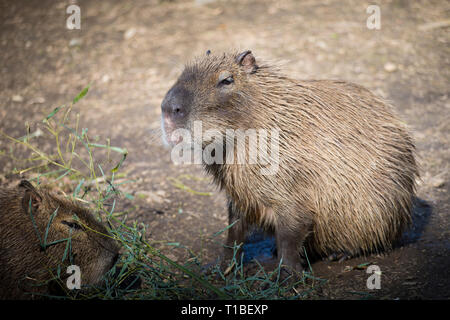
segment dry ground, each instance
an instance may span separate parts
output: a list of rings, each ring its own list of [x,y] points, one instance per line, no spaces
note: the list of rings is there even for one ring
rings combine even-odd
[[[374,297],[391,299],[450,298],[450,222],[449,166],[450,160],[450,90],[449,1],[415,1],[399,0],[375,2],[381,7],[381,30],[369,30],[366,26],[366,8],[371,2],[347,0],[303,1],[236,1],[174,1],[74,1],[81,7],[81,30],[68,30],[65,26],[67,1],[2,1],[0,7],[0,129],[17,136],[23,135],[25,121],[37,121],[49,110],[71,100],[83,87],[92,82],[91,91],[76,107],[82,116],[83,127],[88,127],[90,134],[103,138],[110,137],[112,144],[127,148],[129,153],[124,169],[135,182],[128,191],[137,196],[124,205],[137,206],[132,218],[149,225],[151,239],[176,241],[203,253],[206,261],[214,262],[223,238],[210,236],[227,225],[224,197],[207,179],[193,179],[204,177],[201,168],[193,166],[176,166],[171,163],[169,151],[163,148],[159,136],[160,103],[164,95],[181,71],[184,63],[209,49],[216,52],[232,49],[251,49],[256,57],[283,62],[286,73],[297,78],[328,78],[349,80],[364,85],[393,102],[402,118],[409,124],[417,145],[421,165],[422,181],[419,186],[414,228],[408,233],[402,246],[383,256],[360,257],[343,262],[318,261],[312,264],[314,275],[329,280],[317,293],[317,298],[360,298],[368,294]],[[367,275],[364,270],[348,270],[363,262],[372,262],[380,266],[382,273],[381,290],[369,290],[366,286]],[[184,178],[183,182],[196,190],[212,192],[211,196],[196,195],[176,188],[168,177]],[[3,159],[3,176],[9,177],[14,164]],[[175,259],[183,259],[183,252],[175,251],[168,253]],[[0,149],[8,148],[1,140]]]

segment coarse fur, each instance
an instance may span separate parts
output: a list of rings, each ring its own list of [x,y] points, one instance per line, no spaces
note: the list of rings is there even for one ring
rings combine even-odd
[[[98,284],[102,277],[114,264],[118,258],[119,248],[114,240],[110,238],[106,228],[92,216],[89,211],[73,202],[55,194],[45,188],[35,189],[28,181],[24,180],[16,188],[0,188],[0,299],[33,299],[48,295],[63,293],[68,290],[64,281],[58,283],[54,280],[59,265],[62,280],[69,276],[66,272],[67,265],[76,265],[81,268],[81,286]],[[43,246],[47,227],[48,227],[46,243],[50,244],[55,241],[71,237],[70,252],[66,250],[68,241],[64,241],[48,246]],[[50,218],[56,212],[54,217],[50,224]]]
[[[228,244],[243,242],[248,225],[257,224],[276,234],[278,255],[289,266],[297,270],[302,269],[298,253],[304,243],[318,254],[344,253],[354,255],[389,249],[411,220],[412,203],[418,171],[415,159],[415,147],[405,125],[394,113],[391,105],[361,86],[344,81],[322,80],[297,80],[289,78],[277,69],[256,60],[250,51],[203,56],[186,66],[182,74],[167,94],[162,104],[164,131],[169,142],[171,133],[178,128],[192,129],[193,122],[201,119],[204,130],[215,129],[225,134],[225,129],[279,129],[279,169],[273,176],[261,175],[261,164],[205,164],[206,171],[212,174],[216,182],[226,193],[229,200],[230,223],[240,220],[229,230]],[[227,82],[220,80],[229,75]]]

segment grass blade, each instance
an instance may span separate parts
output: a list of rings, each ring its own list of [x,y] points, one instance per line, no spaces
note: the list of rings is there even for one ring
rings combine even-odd
[[[90,84],[86,87],[73,99],[72,104],[75,104],[80,100],[87,94],[91,84]]]

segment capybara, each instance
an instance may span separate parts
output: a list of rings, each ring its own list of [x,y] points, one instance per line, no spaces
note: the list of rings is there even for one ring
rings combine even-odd
[[[22,180],[16,188],[0,188],[0,299],[34,299],[69,292],[65,282],[60,280],[68,277],[67,266],[74,265],[79,267],[81,278],[81,290],[87,285],[97,285],[105,273],[112,268],[119,256],[119,248],[115,241],[109,236],[106,228],[92,216],[89,211],[73,202],[53,193],[46,188],[35,189],[32,184],[26,180]],[[60,276],[58,280],[58,268]]]
[[[202,164],[226,193],[229,203],[229,222],[235,224],[229,229],[227,244],[242,243],[249,225],[256,224],[275,234],[278,256],[290,270],[302,271],[302,246],[321,255],[336,254],[354,255],[371,253],[390,248],[411,220],[412,203],[415,192],[415,181],[418,176],[414,144],[403,122],[399,120],[388,103],[361,86],[344,81],[324,80],[295,80],[283,74],[278,68],[256,60],[251,51],[218,54],[208,54],[188,64],[176,82],[167,93],[161,105],[164,137],[169,144],[178,145],[180,139],[175,130],[184,129],[194,136],[194,144],[199,142],[204,149],[212,144],[214,153],[221,149],[227,155],[237,153],[236,148],[242,145],[227,137],[226,130],[264,130],[270,133],[272,128],[278,128],[278,136],[274,136],[279,148],[278,159],[271,154],[267,160],[278,162],[275,174],[262,174],[263,163],[212,162]],[[223,138],[195,138],[195,121],[201,121],[202,132],[218,130]]]

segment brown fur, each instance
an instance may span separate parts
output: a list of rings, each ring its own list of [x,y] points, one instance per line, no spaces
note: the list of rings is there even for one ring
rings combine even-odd
[[[54,289],[65,289],[65,281],[59,284],[51,280],[56,274],[57,266],[61,264],[61,279],[67,278],[66,269],[68,265],[74,264],[80,267],[81,273],[81,285],[88,285],[97,284],[106,271],[110,269],[117,260],[119,249],[115,241],[107,237],[108,232],[105,227],[94,218],[89,211],[72,202],[43,189],[36,190],[28,181],[22,181],[18,187],[10,189],[0,189],[0,299],[30,299],[54,293]],[[72,251],[73,263],[69,263],[69,256],[62,262],[67,242],[65,241],[42,249],[29,210],[30,199],[33,217],[42,241],[51,215],[57,210],[48,232],[47,243],[68,237],[72,228]],[[78,216],[79,222],[74,219],[74,215]]]
[[[362,87],[348,82],[327,80],[309,81],[291,79],[273,67],[256,61],[250,52],[203,56],[187,66],[162,103],[165,134],[170,135],[175,128],[192,128],[193,121],[201,120],[204,130],[217,129],[225,134],[225,129],[269,129],[276,127],[280,129],[280,161],[278,173],[273,176],[261,176],[259,164],[221,164],[205,165],[220,187],[224,189],[229,199],[230,224],[239,218],[239,222],[229,230],[228,244],[243,242],[248,225],[257,224],[275,232],[279,257],[291,268],[302,270],[298,253],[305,241],[321,255],[336,252],[359,254],[390,248],[411,220],[412,201],[415,191],[415,180],[418,175],[414,152],[415,148],[404,124],[394,115],[391,105]],[[233,76],[234,83],[225,87],[216,81],[226,72]],[[170,113],[175,104],[182,111],[181,115]]]

